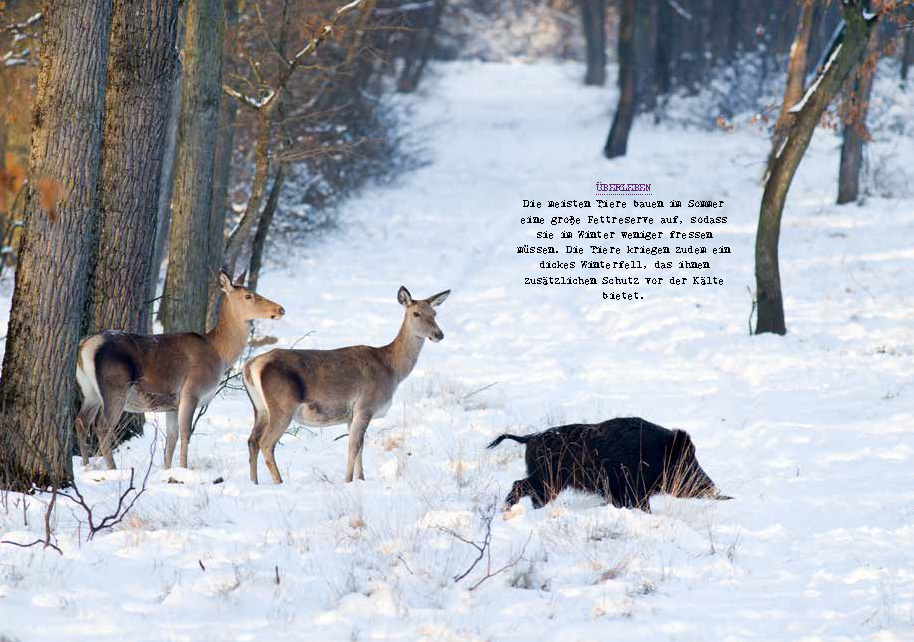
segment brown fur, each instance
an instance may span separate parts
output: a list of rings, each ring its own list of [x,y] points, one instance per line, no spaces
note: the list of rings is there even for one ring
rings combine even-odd
[[[255,410],[255,422],[249,442],[251,480],[257,483],[257,461],[261,451],[275,484],[283,482],[274,458],[275,445],[294,418],[310,427],[349,424],[350,439],[346,481],[351,482],[354,475],[363,480],[362,453],[365,432],[372,418],[384,416],[399,385],[413,370],[426,337],[437,342],[444,337],[435,320],[435,308],[445,300],[449,290],[424,300],[413,300],[406,289],[401,287],[397,299],[406,309],[398,336],[388,345],[381,347],[360,345],[331,350],[297,350],[275,349],[249,360],[244,367],[244,383]]]
[[[108,331],[85,338],[80,344],[77,377],[84,398],[76,423],[83,463],[88,466],[87,431],[101,411],[102,417],[98,426],[100,448],[110,469],[115,467],[111,446],[114,429],[123,411],[136,412],[166,412],[167,428],[165,467],[170,469],[179,429],[181,436],[180,466],[187,467],[187,451],[193,414],[198,406],[209,402],[226,370],[239,358],[245,346],[251,319],[280,318],[284,313],[282,307],[244,288],[240,281],[233,285],[226,274],[222,273],[219,281],[226,296],[219,321],[208,334],[188,333],[147,335]]]

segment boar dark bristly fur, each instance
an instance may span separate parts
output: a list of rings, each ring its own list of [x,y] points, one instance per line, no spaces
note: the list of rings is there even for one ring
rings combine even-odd
[[[601,495],[616,507],[638,508],[650,512],[649,499],[652,494],[664,493],[679,497],[730,498],[719,494],[715,485],[698,463],[692,441],[685,431],[668,429],[639,418],[616,418],[597,424],[574,424],[556,427],[526,436],[502,434],[488,446],[493,449],[506,438],[526,445],[527,478],[516,481],[506,499],[508,508],[526,496],[530,496],[534,508],[540,508],[568,487]]]

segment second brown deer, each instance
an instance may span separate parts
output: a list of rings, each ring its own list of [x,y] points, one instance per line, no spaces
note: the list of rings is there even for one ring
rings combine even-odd
[[[240,357],[248,340],[251,321],[257,319],[279,319],[285,312],[279,304],[264,298],[243,286],[244,274],[234,285],[226,272],[220,272],[219,281],[225,297],[217,325],[205,335],[191,332],[151,335],[109,331],[87,337],[79,344],[77,380],[83,395],[83,402],[76,421],[79,446],[84,466],[88,465],[87,431],[101,412],[101,417],[96,429],[99,436],[99,446],[110,470],[115,468],[112,447],[115,428],[124,410],[131,412],[165,412],[167,429],[164,468],[170,468],[179,433],[181,438],[180,467],[187,467],[188,446],[194,413],[197,407],[208,403],[216,393],[224,374]]]
[[[364,480],[362,460],[365,433],[372,419],[384,417],[399,385],[412,371],[426,339],[439,343],[444,336],[435,319],[436,309],[450,294],[448,290],[423,300],[414,300],[405,287],[400,287],[397,300],[406,310],[398,335],[391,343],[379,348],[360,345],[331,350],[309,350],[275,349],[249,360],[243,368],[244,383],[255,410],[255,423],[248,441],[251,480],[258,483],[257,463],[261,451],[275,484],[283,483],[274,456],[275,446],[294,418],[304,425],[318,427],[342,424],[349,424],[349,448],[345,482],[351,482],[354,476]]]

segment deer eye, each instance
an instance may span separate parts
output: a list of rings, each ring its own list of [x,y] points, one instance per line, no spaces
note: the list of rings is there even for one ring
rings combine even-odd
[[[413,312],[413,316],[415,317],[419,317],[421,316],[419,312]]]
[[[248,293],[249,294],[245,294],[245,299],[251,300],[253,297],[252,295]]]

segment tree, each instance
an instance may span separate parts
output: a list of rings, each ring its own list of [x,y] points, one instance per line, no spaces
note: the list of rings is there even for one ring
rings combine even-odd
[[[73,432],[76,358],[86,304],[89,266],[97,235],[96,226],[111,11],[111,0],[60,0],[46,3],[36,98],[33,111],[25,216],[0,386],[0,456],[6,460],[4,486],[18,488],[67,484],[72,480],[71,440]]]
[[[877,29],[873,29],[870,35],[867,51],[866,63],[857,69],[848,99],[849,106],[844,127],[839,170],[837,205],[856,201],[859,193],[859,180],[863,157],[865,126],[871,92],[874,81],[879,51],[879,38]]]
[[[168,268],[163,296],[164,304],[163,324],[167,332],[184,331],[204,332],[205,328],[209,290],[209,241],[209,224],[212,205],[214,166],[221,88],[221,68],[223,39],[222,0],[188,0],[186,25],[184,78],[179,120]]]
[[[635,114],[637,81],[636,76],[635,43],[635,0],[621,0],[618,44],[619,86],[619,99],[611,129],[604,148],[604,155],[610,159],[626,154],[628,137]]]
[[[257,70],[259,66],[252,62],[261,96],[253,96],[226,85],[223,90],[256,116],[255,174],[245,210],[226,241],[223,261],[230,273],[234,272],[238,260],[261,214],[261,206],[269,179],[271,155],[273,116],[279,112],[291,79],[318,50],[328,38],[339,36],[343,29],[335,30],[342,18],[358,9],[370,6],[362,0],[353,0],[334,11],[328,20],[316,23],[310,36],[293,57],[289,58],[284,53],[284,35],[281,39],[282,47],[273,41],[264,25],[264,29],[274,54],[282,60],[274,80],[265,78]],[[284,16],[282,25],[284,33],[287,25]]]
[[[783,144],[795,115],[791,108],[798,103],[803,95],[808,46],[812,29],[814,4],[813,0],[803,0],[797,31],[790,50],[787,73],[786,87],[779,116],[775,125],[771,151],[768,160],[764,179],[770,174],[772,166],[779,150]]]
[[[178,0],[114,0],[109,58],[104,138],[101,174],[101,201],[97,258],[91,281],[85,334],[107,329],[118,329],[130,332],[147,332],[150,307],[148,299],[149,280],[154,279],[153,260],[159,195],[172,91],[177,68],[175,44],[178,7]]]
[[[862,60],[871,31],[879,18],[876,14],[864,14],[863,0],[845,0],[842,5],[844,24],[839,41],[835,42],[825,64],[800,102],[791,108],[795,116],[784,143],[776,154],[771,171],[765,183],[761,204],[756,238],[755,257],[757,312],[756,334],[769,333],[786,334],[778,257],[778,246],[781,219],[789,187],[823,113],[848,75]]]
[[[580,0],[583,29],[586,47],[586,62],[585,85],[604,86],[606,76],[606,0]]]
[[[222,92],[219,121],[219,129],[216,150],[211,214],[209,224],[209,245],[208,272],[216,275],[222,266],[225,226],[228,203],[229,185],[234,147],[235,124],[238,106],[237,101]],[[224,0],[225,26],[225,34],[223,48],[223,66],[230,65],[232,60],[232,49],[235,43],[239,15],[238,0]],[[213,326],[218,318],[222,297],[218,281],[213,279],[209,294],[207,321],[207,326]]]

